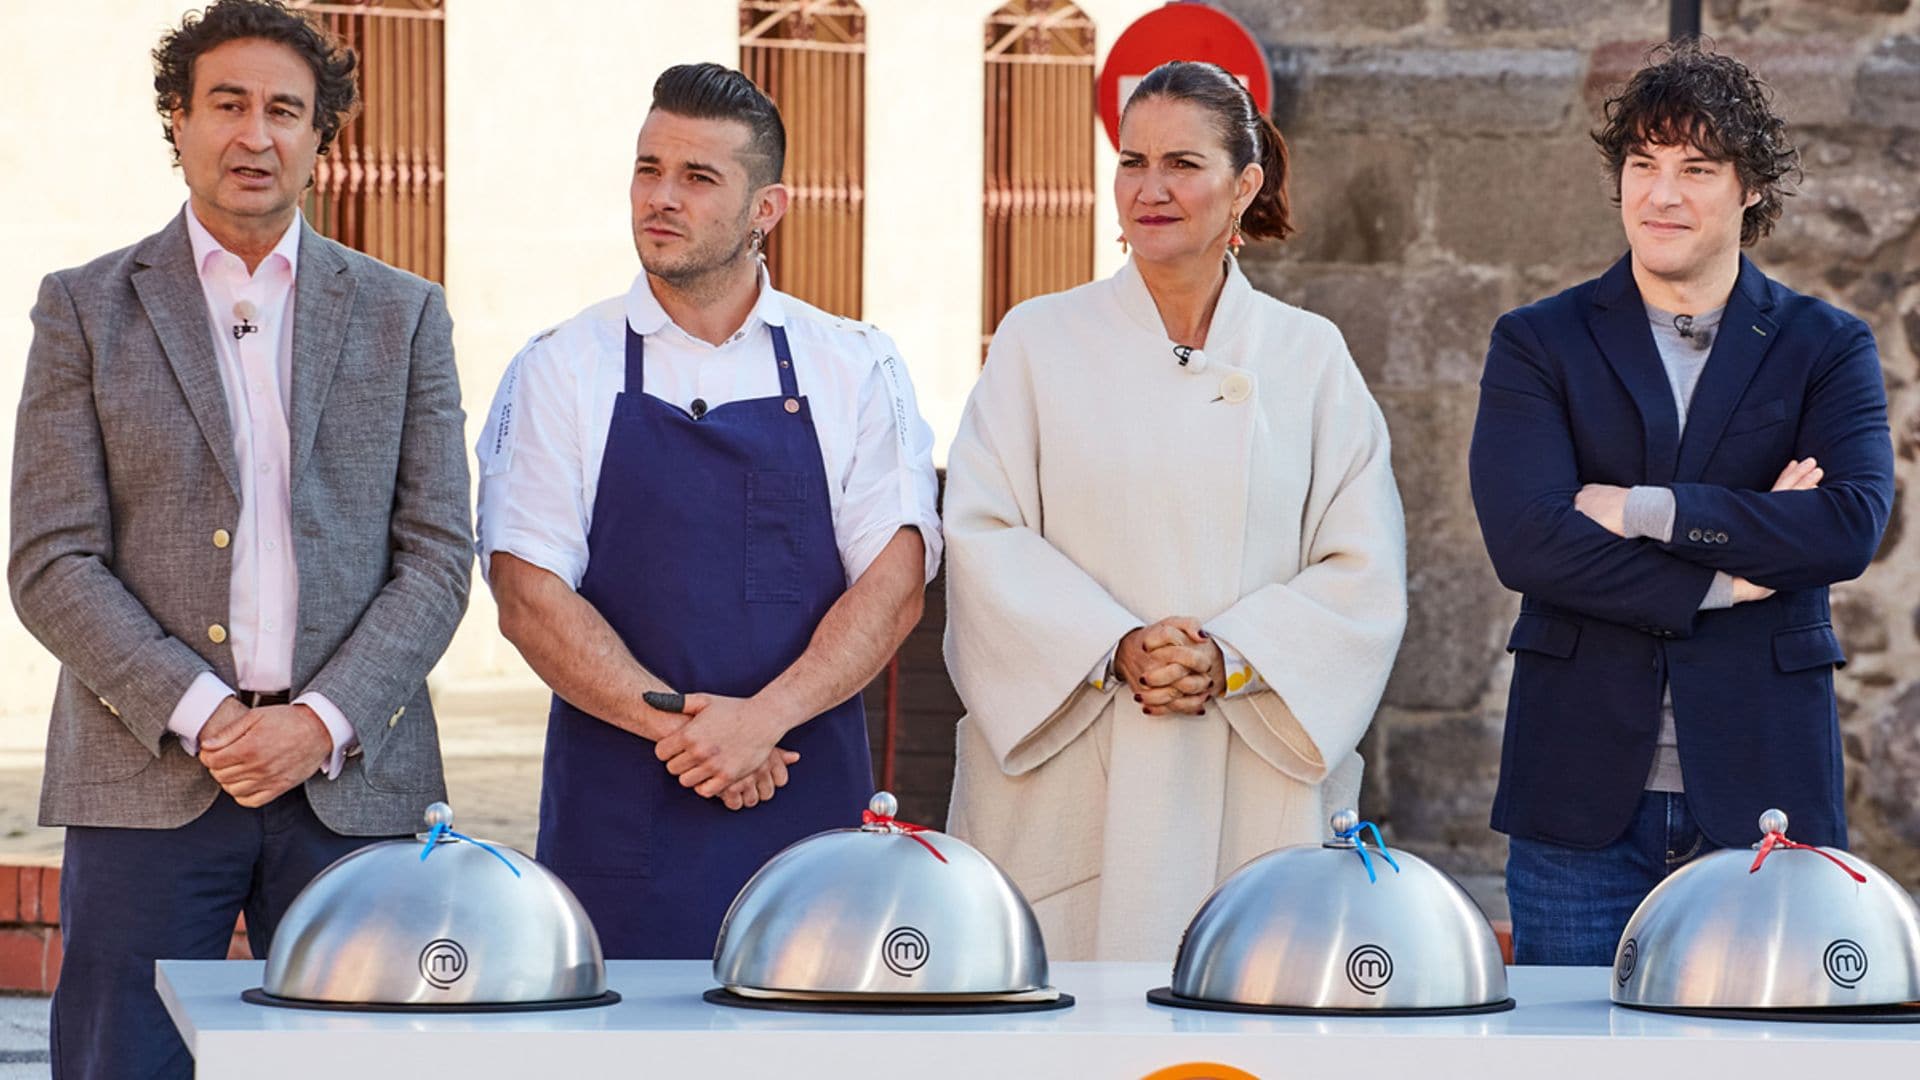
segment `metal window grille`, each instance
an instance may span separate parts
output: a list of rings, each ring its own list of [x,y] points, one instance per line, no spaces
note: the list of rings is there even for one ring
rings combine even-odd
[[[825,310],[852,317],[861,315],[863,255],[865,63],[865,15],[859,4],[848,0],[741,0],[741,70],[779,105],[788,136],[785,176],[793,195],[788,215],[769,237],[766,256],[775,287]]]
[[[438,282],[444,278],[445,216],[444,202],[445,0],[346,0],[342,2],[295,1],[292,6],[313,14],[358,53],[362,112],[341,131],[328,155],[319,159],[305,208],[316,231],[391,264]]]
[[[1027,298],[1076,286],[1092,279],[1093,260],[1095,72],[1093,22],[1069,0],[1011,0],[988,17],[985,26],[985,134],[983,348],[1008,310]]]

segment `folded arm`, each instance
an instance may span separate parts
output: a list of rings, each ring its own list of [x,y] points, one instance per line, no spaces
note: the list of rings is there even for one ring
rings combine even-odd
[[[1546,364],[1545,351],[1523,320],[1510,313],[1496,325],[1481,385],[1482,392],[1468,461],[1476,513],[1495,573],[1506,587],[1574,612],[1636,628],[1687,636],[1714,577],[1714,570],[1663,551],[1648,540],[1623,540],[1575,508],[1575,498],[1582,486],[1562,386]]]
[[[1893,498],[1893,462],[1881,365],[1870,331],[1858,326],[1833,360],[1815,373],[1803,409],[1794,456],[1816,458],[1823,475],[1816,489],[1766,492],[1695,483],[1673,485],[1674,525],[1664,552],[1779,590],[1817,588],[1858,577],[1874,558],[1888,522]]]

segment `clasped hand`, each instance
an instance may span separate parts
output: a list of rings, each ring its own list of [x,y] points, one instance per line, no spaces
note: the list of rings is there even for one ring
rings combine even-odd
[[[683,714],[657,714],[669,723],[678,723],[655,740],[655,754],[682,785],[705,798],[719,798],[729,810],[748,809],[774,797],[775,791],[789,782],[788,768],[799,760],[800,754],[775,745],[788,730],[765,704],[754,700],[695,693],[686,695]]]
[[[1126,680],[1146,715],[1201,715],[1208,700],[1225,692],[1225,658],[1217,642],[1210,639],[1195,618],[1169,617],[1149,626],[1137,628],[1123,636],[1114,655],[1114,671]]]
[[[331,734],[318,715],[305,705],[292,704],[248,709],[233,697],[226,698],[199,733],[198,758],[220,785],[240,806],[262,807],[306,780],[323,767],[333,750]]]

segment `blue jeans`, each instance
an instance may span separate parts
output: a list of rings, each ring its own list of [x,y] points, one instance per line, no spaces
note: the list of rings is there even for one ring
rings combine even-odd
[[[1611,966],[1621,933],[1642,899],[1667,876],[1693,858],[1716,849],[1698,829],[1683,794],[1644,792],[1627,831],[1603,848],[1590,850],[1519,837],[1510,838],[1506,877],[1512,923],[1514,958],[1516,964]]]

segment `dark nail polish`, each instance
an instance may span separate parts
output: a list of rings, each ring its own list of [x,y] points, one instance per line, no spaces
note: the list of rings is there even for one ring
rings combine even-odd
[[[1204,640],[1209,639],[1210,635],[1203,629],[1198,631],[1199,637]]]
[[[1133,699],[1138,703],[1143,701],[1143,697],[1138,694],[1133,695]]]

